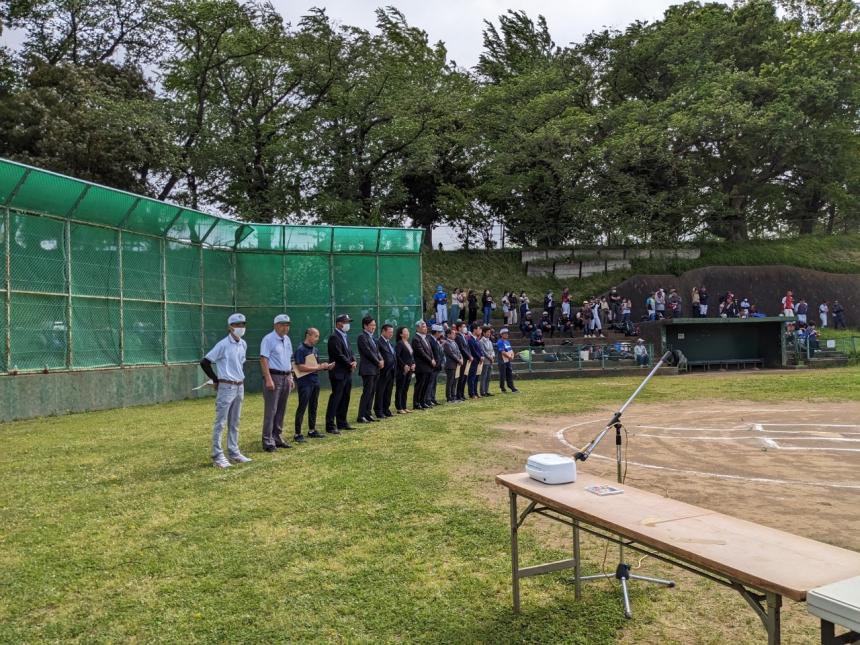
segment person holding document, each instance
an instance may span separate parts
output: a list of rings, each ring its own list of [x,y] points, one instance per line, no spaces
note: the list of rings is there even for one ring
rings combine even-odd
[[[334,367],[334,363],[320,363],[318,350],[316,346],[320,337],[319,331],[315,328],[310,328],[306,330],[303,342],[294,354],[296,377],[299,400],[295,415],[295,441],[299,443],[305,441],[302,432],[304,413],[308,411],[308,424],[309,428],[308,437],[313,438],[325,438],[316,429],[316,422],[318,402],[320,390],[318,372],[330,370]]]

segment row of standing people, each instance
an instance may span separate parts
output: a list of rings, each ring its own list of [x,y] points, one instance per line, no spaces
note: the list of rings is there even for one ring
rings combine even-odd
[[[260,357],[264,404],[262,446],[267,453],[291,447],[284,435],[284,421],[290,393],[297,389],[299,398],[294,421],[294,442],[304,443],[303,426],[306,413],[310,438],[319,439],[326,437],[316,428],[318,401],[320,392],[319,371],[329,372],[331,391],[325,414],[325,432],[334,435],[353,428],[347,418],[351,395],[353,373],[357,370],[363,382],[357,423],[368,424],[392,417],[392,392],[396,413],[405,414],[439,405],[436,394],[438,376],[444,370],[447,378],[446,399],[451,403],[465,400],[464,392],[467,384],[470,398],[489,396],[489,380],[494,358],[498,357],[501,390],[515,392],[511,362],[514,356],[506,329],[500,330],[501,338],[494,343],[490,335],[482,339],[484,329],[474,324],[469,332],[462,320],[452,326],[434,325],[431,334],[423,320],[416,323],[416,333],[410,342],[409,328],[384,324],[376,336],[376,321],[369,315],[362,320],[362,331],[357,339],[358,357],[354,356],[349,339],[352,318],[346,314],[339,315],[327,344],[329,361],[321,363],[317,344],[321,336],[316,328],[308,328],[298,349],[294,353],[289,334],[291,320],[287,314],[280,314],[274,318],[273,330],[261,340]],[[243,339],[247,321],[242,313],[234,313],[228,317],[228,334],[205,355],[199,364],[216,390],[215,405],[216,410],[211,445],[212,464],[220,468],[252,461],[239,450],[238,437],[244,389],[247,342]],[[414,375],[415,379],[411,411],[408,405],[408,391]],[[222,433],[227,427],[227,454],[222,448]]]

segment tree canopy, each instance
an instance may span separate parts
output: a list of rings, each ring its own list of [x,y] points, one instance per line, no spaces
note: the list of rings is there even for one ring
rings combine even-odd
[[[667,242],[696,238],[728,239],[857,230],[860,225],[860,7],[850,0],[739,0],[733,4],[690,2],[669,7],[661,20],[591,33],[579,43],[557,46],[543,17],[516,10],[485,21],[482,54],[473,70],[451,63],[443,43],[433,43],[396,8],[378,9],[373,31],[336,23],[323,9],[311,9],[297,24],[287,24],[268,2],[230,0],[5,0],[0,3],[0,32],[13,27],[26,35],[17,50],[0,49],[0,155],[113,186],[253,221],[371,225],[454,226],[464,239],[487,237],[492,222],[502,222],[511,242],[524,245]]]

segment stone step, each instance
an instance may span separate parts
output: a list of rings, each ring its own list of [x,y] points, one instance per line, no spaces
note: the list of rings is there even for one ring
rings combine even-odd
[[[643,377],[649,372],[644,368],[628,367],[601,369],[600,368],[578,369],[574,367],[565,369],[558,368],[554,369],[538,370],[530,372],[523,369],[515,370],[515,380],[553,379],[564,378],[603,377],[616,376],[634,376]],[[661,367],[657,374],[662,375],[678,375],[677,367]]]

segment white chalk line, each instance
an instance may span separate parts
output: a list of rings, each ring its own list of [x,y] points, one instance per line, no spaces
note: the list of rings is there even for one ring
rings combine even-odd
[[[678,439],[696,441],[730,442],[739,441],[761,441],[765,439],[774,440],[770,437],[758,436],[727,436],[723,437],[705,436],[693,436],[685,435],[681,436],[665,435],[659,435],[640,433],[633,433],[633,436],[640,437],[663,439]],[[781,440],[788,441],[822,441],[845,442],[860,442],[860,439],[851,438],[808,436],[802,437],[780,437]]]
[[[733,475],[686,469],[681,469],[638,462],[628,461],[628,465],[656,470],[696,476],[702,476],[730,480],[761,483],[791,485],[816,486],[839,489],[860,490],[860,484],[840,483],[811,481],[791,480]],[[564,434],[567,430],[598,422],[598,420],[590,420],[563,427],[555,433],[556,439],[575,452],[579,453],[580,449],[567,441]],[[592,453],[591,457],[614,462],[614,458]]]

